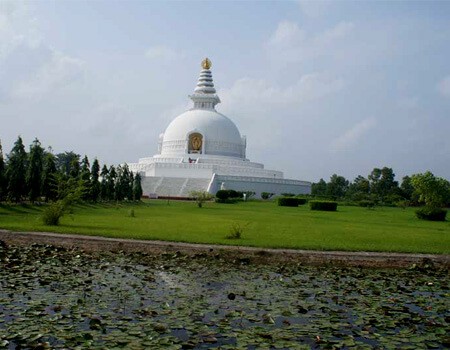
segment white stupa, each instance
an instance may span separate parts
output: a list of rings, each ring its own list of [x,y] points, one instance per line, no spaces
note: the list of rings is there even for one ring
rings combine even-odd
[[[233,189],[239,191],[254,191],[258,197],[263,192],[278,194],[284,193],[309,194],[311,189],[311,183],[304,181],[284,179],[282,171],[269,170],[265,169],[263,164],[251,162],[246,157],[246,137],[241,135],[235,124],[227,117],[216,111],[215,106],[221,102],[215,91],[211,70],[211,61],[207,58],[202,61],[202,69],[193,95],[189,96],[194,103],[194,107],[176,117],[169,125],[164,133],[160,135],[158,146],[158,154],[148,158],[141,158],[138,163],[129,164],[130,170],[141,173],[144,195],[152,196],[188,197],[191,191],[207,191],[213,195],[220,189]]]

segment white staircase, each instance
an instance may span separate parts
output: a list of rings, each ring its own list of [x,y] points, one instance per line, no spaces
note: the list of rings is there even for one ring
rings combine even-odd
[[[159,196],[184,197],[188,197],[192,191],[207,191],[211,179],[178,178],[170,177],[143,177],[141,184],[142,186],[144,195],[155,194]]]

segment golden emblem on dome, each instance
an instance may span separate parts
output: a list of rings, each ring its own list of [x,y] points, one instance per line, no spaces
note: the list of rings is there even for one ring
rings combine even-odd
[[[211,61],[207,58],[205,58],[202,62],[201,64],[203,69],[208,69],[208,70],[210,69],[212,65]]]

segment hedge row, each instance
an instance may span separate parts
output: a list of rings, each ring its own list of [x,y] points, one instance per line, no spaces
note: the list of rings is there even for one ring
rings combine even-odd
[[[433,221],[445,221],[446,219],[447,210],[439,208],[425,207],[420,209],[416,210],[416,215],[419,219]]]
[[[243,192],[232,190],[218,190],[216,194],[216,202],[221,203],[235,203],[241,199],[243,198]]]
[[[299,207],[297,206],[302,205],[306,203],[308,201],[304,198],[288,197],[279,197],[278,199],[277,197],[277,202],[278,206]]]
[[[297,206],[299,205],[297,199],[298,198],[290,197],[279,197],[278,199],[277,197],[277,202],[278,206],[299,207]]]
[[[311,200],[313,201],[309,201],[310,208],[311,210],[330,211],[336,211],[338,203],[334,201],[327,201]]]

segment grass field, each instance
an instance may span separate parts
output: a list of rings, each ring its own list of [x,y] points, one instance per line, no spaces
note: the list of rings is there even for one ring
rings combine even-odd
[[[44,226],[41,221],[42,207],[0,205],[0,228],[21,231],[47,231],[139,239],[150,239],[215,244],[240,245],[262,247],[326,250],[411,252],[450,254],[450,222],[431,222],[418,220],[415,216],[413,207],[406,209],[381,207],[374,210],[359,207],[339,206],[337,212],[326,212],[310,211],[308,206],[302,206],[298,208],[278,207],[275,203],[252,201],[245,203],[229,204],[207,203],[200,209],[192,202],[184,202],[157,200],[152,200],[137,204],[114,204],[80,205],[73,207],[73,214],[67,214],[62,218],[60,226]],[[226,239],[234,222],[244,227],[241,239],[235,240]],[[136,217],[130,217],[129,213],[133,209]]]

